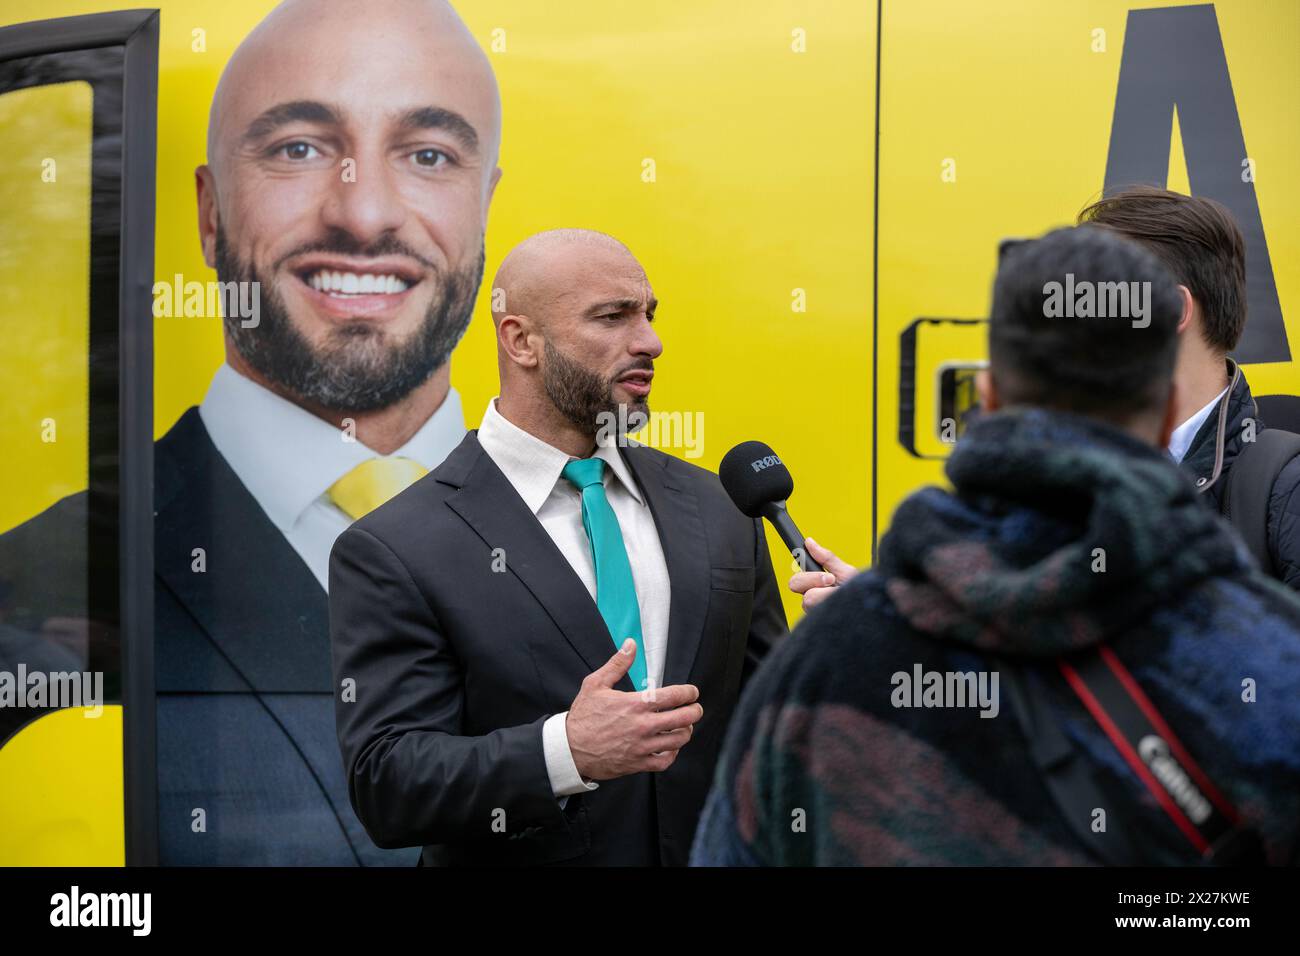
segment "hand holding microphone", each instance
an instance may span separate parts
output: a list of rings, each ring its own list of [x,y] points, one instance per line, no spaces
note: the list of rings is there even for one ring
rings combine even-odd
[[[791,590],[804,596],[803,607],[807,610],[824,600],[838,584],[846,582],[857,572],[854,568],[800,533],[786,507],[786,502],[794,490],[792,475],[772,449],[763,442],[749,441],[737,445],[724,456],[719,466],[719,477],[724,489],[742,513],[750,517],[761,517],[770,521],[803,570],[792,577],[789,585]]]
[[[806,612],[829,597],[838,585],[846,583],[856,575],[857,569],[837,557],[834,553],[820,545],[811,538],[805,538],[805,551],[813,556],[827,570],[821,571],[805,571],[796,573],[791,577],[788,587],[792,592],[803,596],[802,608]]]

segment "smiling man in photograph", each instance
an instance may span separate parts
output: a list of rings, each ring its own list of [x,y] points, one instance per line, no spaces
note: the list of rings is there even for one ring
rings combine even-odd
[[[210,108],[206,163],[196,170],[199,236],[205,260],[242,308],[224,310],[224,358],[199,405],[186,410],[154,447],[154,590],[159,860],[167,865],[415,865],[419,851],[375,847],[350,807],[334,730],[327,594],[328,553],[348,524],[439,465],[467,434],[459,398],[450,385],[449,359],[470,321],[485,262],[485,222],[498,179],[501,110],[496,80],[486,56],[451,6],[441,0],[375,0],[362,7],[326,0],[285,0],[241,42],[225,65]],[[25,660],[66,659],[65,670],[119,652],[88,623],[76,583],[86,571],[74,562],[87,535],[86,494],[81,491],[0,536],[0,597],[19,609]]]
[[[256,320],[229,315],[224,322],[226,358],[200,405],[182,416],[156,447],[156,640],[161,861],[166,864],[414,864],[415,851],[381,851],[370,842],[348,805],[333,729],[326,590],[328,551],[349,523],[439,464],[466,434],[459,398],[450,385],[449,357],[469,323],[484,264],[484,233],[489,204],[499,177],[500,107],[496,82],[486,57],[452,8],[440,0],[379,0],[363,8],[317,0],[289,0],[275,8],[231,55],[211,105],[207,162],[196,173],[200,234],[205,258],[222,282],[258,283]]]

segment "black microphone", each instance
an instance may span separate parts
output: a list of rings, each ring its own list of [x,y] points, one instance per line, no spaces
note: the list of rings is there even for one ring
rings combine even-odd
[[[759,441],[747,441],[736,446],[725,455],[719,467],[719,477],[724,489],[742,513],[753,518],[765,518],[772,523],[782,540],[805,571],[824,571],[823,567],[806,552],[803,537],[787,510],[786,502],[793,492],[793,478],[789,471],[769,446]]]

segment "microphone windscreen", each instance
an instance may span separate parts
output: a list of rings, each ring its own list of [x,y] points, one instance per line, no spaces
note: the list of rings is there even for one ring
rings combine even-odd
[[[761,517],[763,507],[770,503],[786,501],[793,494],[793,480],[789,471],[769,446],[760,441],[747,441],[736,446],[725,455],[719,467],[719,477],[724,489],[742,513],[750,517]]]

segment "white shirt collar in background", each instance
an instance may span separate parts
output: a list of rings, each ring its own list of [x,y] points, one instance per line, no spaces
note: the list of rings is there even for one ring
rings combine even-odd
[[[1175,462],[1181,463],[1198,431],[1227,391],[1229,387],[1225,387],[1219,394],[1195,414],[1175,429],[1171,435],[1168,451]]]
[[[298,520],[338,479],[366,460],[382,456],[359,441],[345,442],[341,430],[223,364],[217,371],[198,412],[216,448],[276,526],[286,535]],[[430,471],[438,466],[466,434],[459,395],[450,388],[445,400],[431,418],[393,455],[413,459]]]

